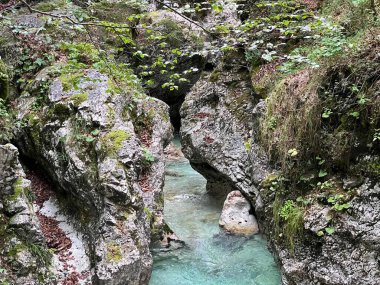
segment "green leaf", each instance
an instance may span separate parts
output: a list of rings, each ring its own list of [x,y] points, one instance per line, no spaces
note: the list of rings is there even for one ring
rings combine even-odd
[[[349,114],[351,115],[351,116],[357,119],[359,118],[360,114],[360,113],[356,111]]]
[[[35,64],[38,64],[36,65],[41,66],[45,64],[45,62],[42,58],[38,58],[35,60]]]
[[[326,170],[322,170],[322,168],[319,172],[318,177],[322,178],[323,177],[324,177],[328,174]]]
[[[95,139],[96,138],[90,137],[89,136],[85,138],[85,141],[89,143],[93,142]]]
[[[335,232],[335,228],[331,227],[326,227],[325,230],[327,234],[331,235]]]
[[[223,6],[219,3],[215,3],[211,5],[212,10],[213,10],[217,13],[221,13],[223,10]]]
[[[96,136],[100,133],[100,130],[98,129],[96,129],[92,131],[91,134],[91,135]]]
[[[324,232],[320,230],[320,231],[317,232],[317,236],[322,237],[320,236],[324,236]]]

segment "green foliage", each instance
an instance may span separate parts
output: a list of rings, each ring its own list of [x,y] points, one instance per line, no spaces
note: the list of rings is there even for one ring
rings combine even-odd
[[[145,148],[143,148],[143,154],[144,158],[143,163],[145,166],[150,166],[155,160],[153,155],[150,151],[149,149]]]
[[[248,153],[251,151],[252,145],[252,140],[251,138],[246,141],[244,143],[245,148]]]
[[[143,208],[145,209],[143,209],[145,213],[149,219],[150,220],[152,220],[153,216],[153,214],[151,210],[149,208],[145,207]]]
[[[280,224],[282,220],[281,234],[279,234],[280,237],[284,237],[285,242],[289,249],[292,254],[294,254],[296,241],[301,238],[303,230],[303,219],[304,213],[303,208],[297,205],[297,203],[292,200],[287,200],[281,204],[277,194],[276,199],[273,205],[273,211],[275,224],[276,224],[277,231],[280,231]]]
[[[102,139],[105,148],[107,153],[109,154],[113,154],[117,153],[119,149],[123,146],[124,141],[130,138],[132,136],[123,130],[113,130],[105,135]]]
[[[44,266],[48,267],[51,265],[52,259],[52,255],[48,249],[38,244],[31,243],[30,245],[29,243],[29,249],[31,253],[41,261]]]
[[[331,206],[332,204],[332,209],[338,212],[341,212],[350,208],[351,206],[350,204],[346,202],[349,197],[347,195],[341,194],[336,194],[334,195],[329,197],[327,201]]]
[[[6,65],[0,60],[0,99],[5,100],[9,97],[10,87],[8,69]]]
[[[327,234],[331,235],[335,232],[335,228],[331,227],[326,227],[325,230]]]
[[[79,106],[82,103],[88,100],[88,98],[89,94],[87,93],[79,93],[72,95],[70,98],[70,100],[72,100],[75,106]]]

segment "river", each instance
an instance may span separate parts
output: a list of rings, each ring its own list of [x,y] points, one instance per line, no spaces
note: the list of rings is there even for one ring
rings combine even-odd
[[[278,285],[282,284],[279,269],[267,247],[265,239],[260,235],[256,235],[250,238],[229,235],[220,231],[218,222],[222,207],[223,201],[210,196],[205,192],[206,180],[198,173],[192,169],[188,161],[184,157],[177,160],[168,161],[166,169],[167,173],[165,179],[164,196],[165,194],[164,215],[165,219],[168,224],[181,240],[185,241],[186,247],[168,252],[154,251],[154,266],[150,285]],[[177,147],[180,142],[176,141]]]

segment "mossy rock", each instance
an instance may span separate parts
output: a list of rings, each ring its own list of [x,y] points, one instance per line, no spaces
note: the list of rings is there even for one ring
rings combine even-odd
[[[167,39],[167,43],[172,47],[180,47],[186,40],[184,33],[182,28],[178,23],[171,19],[164,19],[162,20],[156,24],[162,32],[162,33],[166,35]]]
[[[9,75],[7,66],[0,60],[0,99],[6,100],[9,96],[10,90]]]
[[[13,193],[11,197],[9,198],[13,201],[18,199],[17,198],[21,196],[23,193],[24,188],[23,185],[23,178],[19,177],[14,183],[12,187],[13,187]]]
[[[42,1],[36,4],[33,8],[43,12],[48,12],[61,8],[65,7],[67,3],[66,0],[55,0],[51,1]]]
[[[89,94],[87,93],[79,93],[72,95],[70,98],[73,102],[75,106],[78,106],[84,102],[88,100]]]
[[[106,255],[107,261],[112,262],[117,262],[121,261],[123,257],[122,254],[121,247],[113,242],[112,242],[107,245],[107,251]]]
[[[143,11],[145,7],[141,2],[128,0],[126,1],[110,1],[102,0],[104,1],[95,2],[91,4],[90,9],[93,11],[92,14],[102,20],[107,21],[118,23],[125,23],[126,19],[129,15],[137,14]]]
[[[118,149],[119,151],[123,145],[123,142],[131,137],[132,136],[123,130],[114,130],[106,134],[102,139],[102,141],[108,154],[113,154],[117,153]]]

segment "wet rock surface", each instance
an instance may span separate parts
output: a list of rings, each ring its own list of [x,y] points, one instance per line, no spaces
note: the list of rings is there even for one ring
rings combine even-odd
[[[233,191],[228,194],[223,206],[222,212],[219,221],[219,225],[226,231],[232,234],[236,234],[248,236],[259,233],[259,228],[256,220],[252,213],[251,205],[248,200],[243,197],[240,191]]]

